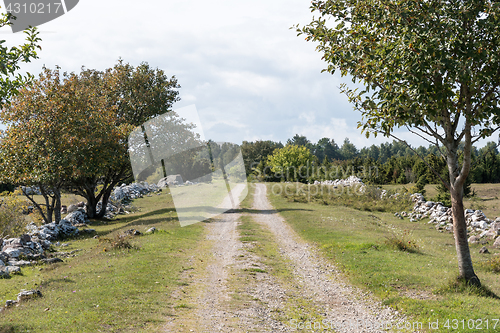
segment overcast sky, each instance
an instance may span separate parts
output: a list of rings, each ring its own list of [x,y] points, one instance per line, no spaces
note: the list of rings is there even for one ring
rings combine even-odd
[[[296,134],[304,135],[314,143],[322,137],[332,138],[340,145],[347,136],[359,148],[388,140],[384,138],[366,139],[356,127],[361,117],[349,104],[346,97],[339,92],[339,84],[351,80],[321,72],[325,65],[313,44],[296,35],[291,25],[309,23],[313,15],[309,9],[310,1],[300,0],[211,0],[130,1],[126,0],[84,0],[63,16],[39,26],[42,50],[39,59],[22,68],[34,74],[39,74],[43,65],[53,69],[56,64],[66,71],[79,71],[82,66],[103,70],[116,64],[119,57],[135,66],[144,61],[155,67],[163,69],[168,76],[176,75],[181,86],[180,95],[182,100],[174,105],[174,109],[195,104],[206,136],[216,141],[240,142],[267,139],[284,142]],[[23,33],[12,34],[8,26],[0,30],[1,38],[12,44],[23,42]],[[413,145],[428,144],[408,133],[399,133]]]

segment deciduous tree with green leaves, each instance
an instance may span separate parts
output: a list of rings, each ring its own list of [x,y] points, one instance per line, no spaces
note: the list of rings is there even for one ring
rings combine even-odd
[[[157,116],[172,110],[173,103],[180,100],[177,89],[181,87],[174,76],[169,78],[162,69],[152,68],[145,62],[136,67],[124,62],[120,59],[115,66],[104,71],[88,70],[83,71],[82,75],[91,71],[98,81],[93,85],[95,93],[103,95],[107,101],[108,109],[113,110],[115,115],[114,126],[123,129],[128,134],[119,139],[119,149],[107,151],[112,155],[111,161],[102,160],[100,170],[92,174],[88,173],[72,180],[70,189],[75,193],[85,197],[87,201],[87,213],[90,218],[103,218],[106,209],[97,210],[98,201],[102,201],[102,207],[106,207],[114,186],[133,177],[131,166],[128,153],[127,138],[132,129]]]
[[[24,193],[40,213],[45,222],[52,222],[53,215],[57,223],[61,218],[61,190],[70,180],[99,174],[103,168],[117,167],[120,160],[113,155],[121,149],[128,135],[127,127],[114,126],[117,120],[116,107],[110,106],[105,94],[100,93],[100,78],[95,73],[87,72],[80,75],[64,73],[60,73],[59,69],[53,70],[45,68],[38,78],[28,87],[21,89],[19,93],[3,111],[0,115],[0,120],[7,125],[6,131],[2,133],[0,140],[0,173],[2,178],[15,184],[39,187],[44,198],[43,204],[37,202],[29,191]]]
[[[288,181],[305,181],[312,173],[314,157],[306,146],[299,146],[290,144],[282,148],[276,149],[268,158],[268,165],[271,167],[271,171],[280,176],[280,178],[284,178]]]
[[[500,3],[496,1],[456,0],[412,0],[408,1],[380,0],[314,0],[310,8],[320,16],[304,27],[296,27],[298,33],[306,36],[306,40],[317,42],[317,48],[329,66],[324,70],[333,73],[339,70],[341,74],[351,76],[354,83],[364,83],[365,89],[350,88],[344,85],[343,89],[356,109],[362,112],[362,121],[358,124],[365,133],[381,133],[387,136],[394,136],[393,129],[402,127],[438,146],[447,163],[449,171],[449,179],[440,178],[451,194],[454,234],[460,276],[473,285],[480,285],[480,281],[474,271],[468,244],[463,202],[463,187],[471,167],[471,146],[477,140],[490,136],[499,128],[500,120],[499,96],[500,92]],[[464,157],[460,162],[457,153],[460,142],[464,142]]]

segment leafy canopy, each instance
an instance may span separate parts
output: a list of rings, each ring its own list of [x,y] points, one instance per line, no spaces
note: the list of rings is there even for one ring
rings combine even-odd
[[[308,177],[314,158],[309,149],[304,146],[288,145],[286,146],[275,150],[272,155],[268,156],[268,164],[271,168],[272,172],[286,176],[286,179],[291,181],[302,180]]]
[[[0,106],[8,102],[10,97],[17,94],[19,89],[23,87],[33,79],[32,75],[28,73],[24,76],[20,74],[16,74],[20,68],[20,63],[27,63],[34,59],[38,58],[36,51],[37,48],[41,50],[41,46],[37,44],[41,40],[38,36],[37,28],[31,28],[24,31],[26,35],[26,43],[19,46],[15,46],[9,47],[5,45],[6,40],[0,40]],[[0,28],[11,25],[12,14],[8,13],[9,14],[2,13],[0,16]]]
[[[344,75],[351,75],[353,82],[364,82],[365,90],[343,88],[356,108],[362,112],[364,121],[359,124],[368,136],[370,132],[380,132],[388,136],[395,127],[407,126],[416,128],[419,135],[430,136],[433,144],[435,139],[444,145],[454,140],[459,143],[467,133],[467,126],[461,131],[456,131],[464,115],[472,128],[477,125],[473,140],[491,135],[500,122],[500,108],[498,103],[500,78],[500,5],[497,1],[427,0],[400,1],[372,0],[363,1],[347,0],[322,1],[314,0],[310,9],[319,13],[319,17],[303,28],[297,27],[298,34],[306,34],[306,40],[318,42],[317,48],[328,65],[326,71],[333,73],[338,70]]]

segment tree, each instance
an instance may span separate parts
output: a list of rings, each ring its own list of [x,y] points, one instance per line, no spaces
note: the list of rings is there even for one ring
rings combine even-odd
[[[347,160],[355,158],[358,154],[358,151],[354,144],[352,144],[348,138],[345,138],[343,144],[340,149],[340,154],[342,158]]]
[[[291,145],[304,146],[309,148],[311,144],[311,142],[305,137],[307,136],[302,136],[298,134],[295,134],[293,138],[287,140],[287,145]]]
[[[87,213],[90,218],[103,218],[106,209],[97,210],[97,204],[101,201],[102,207],[106,207],[113,189],[116,185],[133,177],[128,153],[127,136],[134,127],[140,126],[150,119],[170,111],[173,104],[180,99],[176,89],[180,88],[175,77],[168,78],[162,70],[152,68],[145,62],[136,67],[124,62],[120,59],[115,66],[103,72],[94,70],[84,70],[81,75],[98,78],[94,83],[95,93],[103,95],[107,102],[107,108],[114,111],[115,117],[114,126],[123,130],[127,135],[118,139],[119,149],[111,151],[113,155],[110,160],[103,159],[99,170],[94,173],[88,173],[79,177],[71,179],[69,189],[73,192],[82,196],[87,200]]]
[[[1,135],[0,148],[2,162],[0,166],[2,177],[18,185],[38,186],[45,200],[45,204],[39,204],[33,197],[33,193],[23,191],[47,223],[52,222],[52,216],[57,223],[61,218],[61,190],[68,180],[93,174],[99,172],[103,161],[108,161],[108,165],[117,161],[112,154],[120,149],[120,138],[126,138],[124,131],[113,125],[116,121],[116,113],[110,108],[104,95],[99,94],[98,77],[91,75],[86,76],[66,73],[61,74],[59,69],[53,70],[45,68],[37,80],[33,81],[32,85],[23,89],[1,113],[0,119],[7,124],[7,130]]]
[[[268,140],[266,141],[258,140],[254,142],[243,141],[241,148],[241,150],[243,157],[246,171],[248,175],[259,165],[261,165],[260,172],[262,172],[264,165],[267,161],[269,155],[273,153],[275,149],[279,148],[283,148],[282,142],[275,142]]]
[[[0,40],[0,107],[9,102],[10,97],[17,94],[19,89],[30,83],[33,78],[32,74],[27,73],[24,77],[20,74],[16,74],[20,68],[20,63],[27,63],[34,59],[38,58],[36,51],[37,48],[41,50],[41,46],[37,43],[42,40],[38,36],[37,28],[31,28],[24,31],[26,35],[26,43],[18,47],[14,46],[9,48],[3,45],[7,41],[3,40]],[[11,25],[12,14],[6,14],[2,13],[0,19],[0,28],[2,27]]]
[[[311,175],[313,156],[309,150],[309,149],[303,146],[292,145],[288,145],[283,148],[276,149],[271,156],[268,157],[268,164],[271,168],[271,171],[280,175],[288,181],[304,181]]]
[[[403,127],[436,145],[445,158],[449,172],[449,179],[440,179],[451,192],[454,234],[460,277],[474,285],[480,285],[480,281],[474,271],[467,240],[467,227],[464,215],[463,198],[463,186],[471,168],[471,146],[478,140],[489,136],[499,128],[500,118],[499,94],[500,76],[500,30],[500,3],[493,1],[450,1],[314,0],[310,9],[319,12],[319,17],[303,28],[296,26],[298,34],[306,34],[306,40],[318,42],[317,50],[323,54],[323,58],[328,64],[326,71],[333,73],[338,70],[344,75],[351,75],[353,82],[363,82],[365,89],[353,89],[344,84],[343,89],[356,109],[363,113],[359,126],[367,135],[379,133],[394,137],[393,129]],[[461,141],[464,141],[464,157],[460,163],[457,152]]]
[[[326,157],[330,160],[336,159],[340,158],[339,148],[338,146],[333,139],[330,139],[325,137],[321,139],[320,139],[316,145],[314,145],[314,154],[318,159],[319,161],[323,161]]]

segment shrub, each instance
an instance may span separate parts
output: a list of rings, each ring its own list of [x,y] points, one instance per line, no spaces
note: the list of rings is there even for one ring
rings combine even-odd
[[[394,233],[390,236],[386,237],[385,244],[394,249],[401,251],[412,253],[420,253],[420,249],[418,245],[414,239],[412,239],[410,231],[406,230],[400,235]]]
[[[133,236],[127,235],[115,235],[114,238],[101,238],[100,237],[99,242],[104,243],[109,243],[111,249],[132,249],[137,247],[133,245],[132,245],[130,241],[132,237]],[[105,246],[104,251],[106,251],[107,250]]]
[[[345,206],[360,210],[369,211],[392,212],[396,211],[411,210],[412,204],[409,193],[401,193],[395,196],[395,191],[388,191],[385,196],[381,199],[382,189],[372,186],[361,186],[344,187],[340,186],[336,188],[326,185],[308,185],[293,183],[288,184],[275,184],[282,187],[280,194],[290,202],[299,202],[303,203],[310,202],[317,202],[324,205],[338,205]]]
[[[418,180],[414,187],[415,187],[415,191],[412,193],[422,193],[420,194],[425,195],[425,186],[427,183],[426,177],[423,174]]]
[[[11,193],[6,196],[0,199],[0,238],[4,238],[8,236],[13,237],[17,236],[25,232],[25,228],[29,221],[24,213],[26,213],[28,209],[26,201],[24,200],[15,193]]]

